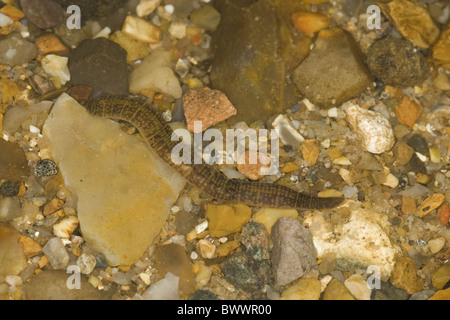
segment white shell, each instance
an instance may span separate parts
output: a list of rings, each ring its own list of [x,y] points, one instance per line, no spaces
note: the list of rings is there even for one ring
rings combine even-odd
[[[362,146],[368,151],[375,154],[379,154],[389,150],[393,147],[395,140],[393,131],[389,121],[380,114],[376,112],[364,109],[356,105],[351,105],[346,111],[348,121],[352,129],[361,141]]]

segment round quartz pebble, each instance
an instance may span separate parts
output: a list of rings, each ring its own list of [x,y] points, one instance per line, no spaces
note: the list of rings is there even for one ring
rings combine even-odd
[[[52,160],[48,159],[45,159],[38,161],[34,169],[34,173],[36,177],[49,176],[56,175],[58,172],[58,168],[56,165]]]
[[[378,113],[373,111],[364,109],[356,105],[350,105],[346,111],[348,121],[352,129],[361,141],[362,146],[368,151],[375,154],[380,154],[391,149],[395,142],[393,130],[388,120]]]
[[[77,264],[80,269],[81,273],[86,274],[90,274],[94,269],[96,265],[97,261],[95,256],[88,254],[84,253],[80,255],[80,256],[77,260]]]

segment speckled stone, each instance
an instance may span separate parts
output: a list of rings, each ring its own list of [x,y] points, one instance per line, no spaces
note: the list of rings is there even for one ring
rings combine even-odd
[[[241,234],[242,238],[241,242],[243,243],[247,251],[252,257],[254,260],[259,261],[267,259],[270,259],[269,250],[269,236],[266,230],[264,225],[259,223],[251,222],[243,226]]]
[[[56,164],[50,159],[44,159],[39,161],[38,161],[34,169],[34,172],[35,176],[39,177],[56,175],[58,172],[58,168]]]

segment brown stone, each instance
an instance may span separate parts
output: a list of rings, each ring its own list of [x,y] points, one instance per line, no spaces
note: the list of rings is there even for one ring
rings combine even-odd
[[[412,258],[404,256],[400,256],[397,260],[392,271],[390,281],[394,286],[405,290],[410,294],[423,290],[424,284],[424,280],[417,275],[417,266],[415,262]]]
[[[304,160],[308,162],[310,165],[314,165],[316,163],[319,156],[320,151],[319,147],[319,143],[317,140],[313,139],[309,139],[302,142],[302,153]]]
[[[64,201],[60,199],[56,198],[55,198],[50,201],[50,202],[46,204],[43,210],[43,215],[46,216],[51,214],[61,209],[64,204]]]
[[[241,162],[243,163],[238,162],[237,170],[249,179],[252,180],[258,180],[264,177],[265,175],[264,169],[268,169],[270,166],[270,158],[263,154],[258,152],[252,151],[246,151],[242,156]],[[263,165],[260,160],[262,156],[268,163]],[[252,154],[253,154],[254,159],[251,158]],[[253,160],[256,159],[256,161]]]
[[[35,43],[38,49],[39,54],[41,55],[54,54],[58,55],[67,56],[69,55],[69,50],[56,35],[51,33],[52,34],[45,34],[36,39]]]
[[[402,196],[402,212],[405,214],[414,214],[416,210],[416,200],[414,197],[406,196]]]
[[[73,86],[70,94],[73,98],[79,102],[86,102],[90,100],[92,96],[93,90],[93,88],[89,86]]]
[[[0,13],[2,13],[6,15],[13,20],[17,21],[22,19],[25,16],[23,12],[19,9],[15,7],[10,4],[6,4],[5,6],[0,9]]]
[[[322,300],[355,300],[355,299],[350,293],[343,283],[336,279],[332,279],[325,289]]]
[[[29,237],[21,235],[19,239],[20,242],[22,243],[25,256],[28,259],[37,255],[41,253],[42,251],[42,247],[35,241]]]
[[[450,217],[450,207],[449,205],[445,203],[446,204],[441,205],[438,210],[436,216],[436,218],[442,226],[446,226],[448,224]]]
[[[432,286],[438,289],[443,289],[446,284],[450,281],[450,266],[448,265],[444,265],[434,272],[432,276]]]
[[[393,149],[395,160],[400,166],[404,166],[405,165],[410,161],[412,156],[414,153],[414,149],[411,147],[406,143],[402,141],[398,141],[400,142],[397,142]]]
[[[200,132],[199,130],[194,131],[194,121],[202,121],[202,131],[215,124],[222,122],[232,116],[237,114],[236,110],[224,93],[218,90],[212,90],[207,87],[196,89],[191,90],[184,94],[183,99],[184,112],[187,121],[188,129],[192,132]]]
[[[307,36],[313,36],[315,32],[317,32],[328,27],[331,23],[331,19],[327,16],[323,14],[319,13],[309,12],[294,12],[291,17],[292,22],[297,30],[304,32]]]
[[[446,288],[448,289],[438,291],[431,297],[427,300],[450,300],[450,288]]]
[[[419,208],[419,212],[421,218],[426,215],[430,212],[439,207],[442,203],[445,197],[442,193],[437,193],[433,195],[433,196],[426,199],[422,202]]]
[[[405,95],[401,103],[395,107],[395,111],[398,119],[400,123],[407,125],[412,128],[414,124],[419,118],[423,111],[423,107]]]
[[[18,231],[8,225],[4,224],[0,224],[0,275],[16,275],[20,273],[26,266],[27,262],[23,251],[23,247],[19,240],[20,234]]]
[[[450,48],[450,22],[442,32],[438,40],[434,46],[432,50],[432,56],[434,63],[445,68],[445,69],[450,70],[450,54],[449,56]]]

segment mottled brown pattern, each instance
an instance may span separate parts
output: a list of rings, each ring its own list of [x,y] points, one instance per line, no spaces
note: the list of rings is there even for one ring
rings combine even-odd
[[[144,103],[140,100],[126,97],[101,97],[89,102],[87,108],[92,115],[101,117],[127,121],[136,127],[142,135],[150,148],[164,161],[186,178],[189,183],[198,188],[211,197],[229,203],[242,203],[251,206],[265,207],[288,208],[323,209],[335,207],[343,202],[344,198],[321,198],[307,195],[281,185],[229,179],[219,171],[206,164],[190,165],[183,164],[179,165],[174,164],[171,159],[171,151],[179,142],[171,140],[172,130],[159,115],[154,112]]]

